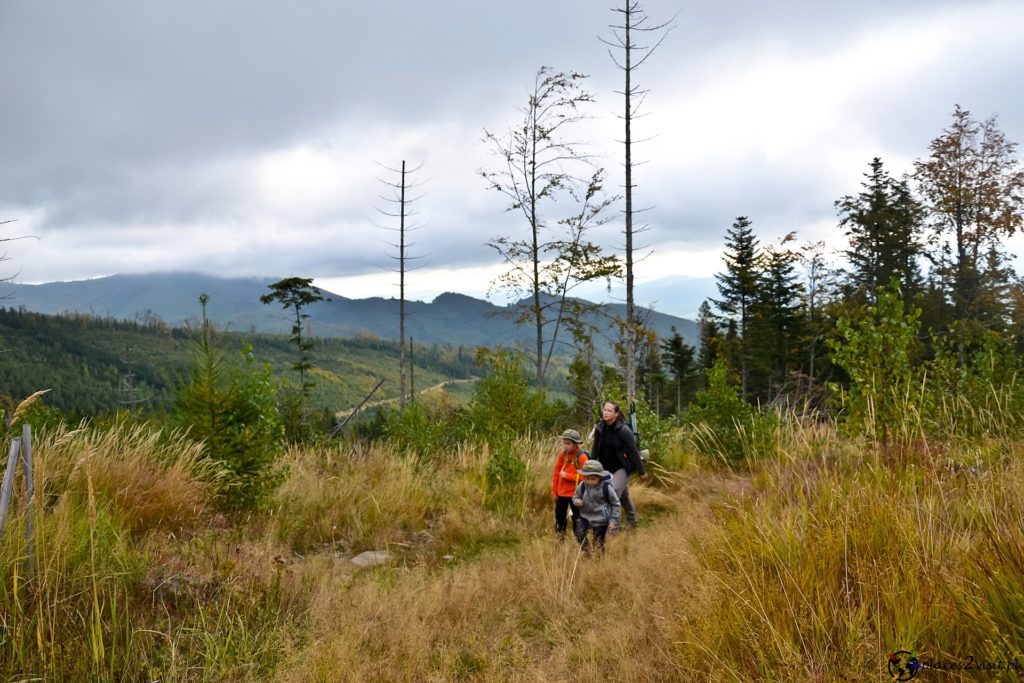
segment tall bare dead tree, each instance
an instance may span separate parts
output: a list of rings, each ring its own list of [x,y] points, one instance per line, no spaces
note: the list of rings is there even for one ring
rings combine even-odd
[[[406,317],[405,281],[408,262],[417,260],[423,257],[410,255],[408,249],[415,245],[407,239],[408,233],[419,229],[423,225],[407,222],[419,214],[412,206],[425,195],[410,196],[424,185],[413,178],[421,170],[422,164],[409,170],[404,159],[399,169],[380,165],[391,174],[391,179],[377,178],[391,193],[378,195],[381,200],[387,203],[388,209],[377,207],[378,213],[393,221],[397,221],[397,225],[377,225],[382,228],[396,232],[398,239],[397,243],[387,242],[398,251],[392,258],[397,262],[397,271],[399,275],[399,319],[400,335],[399,402],[401,410],[405,408],[407,398]]]
[[[644,210],[634,210],[633,190],[636,186],[633,176],[633,168],[637,165],[633,157],[633,144],[646,141],[633,139],[632,121],[643,116],[640,111],[649,90],[641,88],[634,79],[634,74],[664,41],[672,27],[674,20],[652,25],[639,0],[624,0],[622,7],[611,8],[621,22],[610,24],[611,39],[599,38],[603,43],[609,46],[609,54],[613,62],[624,74],[624,89],[615,93],[623,96],[624,145],[625,243],[626,318],[625,325],[625,377],[627,397],[631,407],[635,400],[637,371],[637,335],[639,324],[636,314],[634,291],[634,253],[639,247],[633,243],[635,235],[646,230],[645,226],[635,227],[634,214]],[[646,44],[637,42],[653,35],[654,42]]]

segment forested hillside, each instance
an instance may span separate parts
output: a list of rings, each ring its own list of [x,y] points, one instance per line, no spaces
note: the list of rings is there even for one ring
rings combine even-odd
[[[16,400],[42,389],[49,389],[45,403],[69,414],[87,416],[131,406],[150,412],[171,411],[177,388],[188,380],[193,366],[195,334],[186,328],[171,328],[157,322],[145,323],[109,320],[83,315],[54,316],[0,308],[0,393]],[[386,398],[397,395],[398,343],[366,337],[353,339],[316,338],[312,356],[315,375],[310,404],[316,410],[342,411],[353,408],[381,378],[385,380],[375,397]],[[295,347],[283,336],[228,331],[216,335],[215,344],[230,362],[241,361],[240,352],[246,343],[251,344],[256,361],[272,365],[275,377],[292,382]],[[414,382],[423,388],[451,379],[467,378],[474,374],[473,350],[464,346],[415,346]]]

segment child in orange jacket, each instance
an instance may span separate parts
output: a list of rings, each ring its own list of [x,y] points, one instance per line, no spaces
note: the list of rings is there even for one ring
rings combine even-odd
[[[573,496],[580,479],[579,470],[589,458],[589,454],[581,449],[582,437],[578,431],[573,429],[569,429],[562,433],[563,448],[556,459],[553,473],[551,491],[555,501],[555,515],[556,531],[559,541],[564,541],[567,525],[567,513],[571,506]]]

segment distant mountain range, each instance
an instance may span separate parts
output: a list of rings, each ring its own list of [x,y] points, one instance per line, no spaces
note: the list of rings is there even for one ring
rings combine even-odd
[[[233,331],[289,334],[293,316],[278,305],[264,305],[258,300],[278,278],[219,278],[193,273],[164,273],[140,275],[118,275],[90,280],[33,285],[8,283],[10,294],[4,306],[53,315],[71,313],[142,322],[162,321],[175,328],[199,320],[200,314],[199,295],[208,294],[207,314],[212,321]],[[406,332],[414,341],[427,344],[512,345],[533,339],[530,327],[516,324],[508,314],[512,309],[456,293],[443,293],[430,302],[406,301]],[[392,298],[351,299],[322,289],[327,300],[305,308],[314,337],[346,337],[373,336],[385,339],[399,338],[399,300]],[[673,325],[690,345],[698,344],[699,337],[696,322],[666,314],[640,309],[649,326],[663,339],[670,336]],[[624,304],[605,304],[612,314],[625,318]]]

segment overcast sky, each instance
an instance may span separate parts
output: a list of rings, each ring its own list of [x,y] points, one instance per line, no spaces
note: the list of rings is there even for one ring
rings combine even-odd
[[[342,0],[178,0],[169,3],[122,0],[0,0],[0,215],[7,237],[34,236],[5,244],[5,271],[32,283],[154,271],[191,270],[226,276],[301,276],[346,297],[398,296],[388,232],[374,226],[382,165],[419,164],[427,195],[417,204],[423,226],[413,237],[420,269],[408,275],[408,297],[427,300],[446,290],[483,297],[500,267],[486,240],[500,234],[521,237],[526,226],[476,172],[497,163],[481,140],[484,127],[500,130],[515,118],[538,66],[586,72],[597,101],[577,135],[590,141],[615,186],[621,185],[620,78],[600,38],[616,19],[607,2],[580,0],[346,2]],[[637,76],[650,91],[635,137],[654,139],[637,148],[636,203],[646,207],[648,257],[637,266],[638,300],[666,312],[690,316],[712,289],[725,231],[738,215],[749,215],[763,243],[796,230],[801,242],[823,239],[840,246],[833,201],[857,190],[871,158],[879,155],[893,175],[903,174],[950,122],[955,103],[982,120],[994,115],[1009,140],[1023,143],[1024,3],[1019,0],[724,0],[719,3],[649,0],[643,4],[654,22],[676,16],[675,28]],[[596,238],[612,250],[622,245],[620,220]]]

